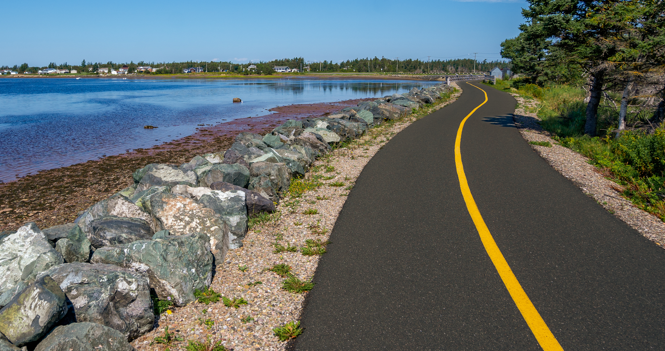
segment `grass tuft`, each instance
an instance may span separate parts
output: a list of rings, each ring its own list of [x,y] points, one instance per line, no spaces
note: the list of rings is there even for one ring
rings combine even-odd
[[[206,287],[206,288],[202,290],[196,289],[193,295],[197,298],[198,302],[202,303],[207,305],[211,303],[217,303],[222,295],[216,292],[212,289],[208,287]]]
[[[249,303],[243,298],[236,298],[230,299],[226,297],[222,297],[222,300],[225,306],[229,307],[238,308],[242,305],[246,305]]]
[[[285,341],[293,339],[302,334],[303,330],[300,326],[300,322],[296,321],[293,321],[286,324],[281,327],[277,327],[273,329],[274,335],[278,337],[280,341]]]
[[[546,147],[552,147],[552,144],[550,142],[546,141],[530,141],[529,144],[534,145]]]
[[[300,293],[304,292],[309,291],[315,286],[311,281],[303,281],[294,275],[290,275],[283,283],[282,289],[286,290],[293,293]]]
[[[282,277],[286,277],[289,276],[292,268],[289,266],[285,264],[275,264],[272,268],[268,269],[269,271],[273,272]]]

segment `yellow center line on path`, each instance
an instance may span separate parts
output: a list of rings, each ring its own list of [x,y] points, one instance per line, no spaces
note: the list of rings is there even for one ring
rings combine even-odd
[[[463,167],[460,147],[463,128],[467,120],[482,106],[488,101],[487,94],[484,90],[468,82],[466,83],[482,91],[485,96],[485,101],[469,113],[461,122],[457,134],[455,144],[455,163],[461,190],[465,202],[469,213],[477,229],[482,242],[487,253],[494,265],[508,291],[529,327],[540,345],[545,351],[556,350],[564,350],[558,342],[521,286],[501,252],[484,221],[479,211],[475,201],[471,193]]]

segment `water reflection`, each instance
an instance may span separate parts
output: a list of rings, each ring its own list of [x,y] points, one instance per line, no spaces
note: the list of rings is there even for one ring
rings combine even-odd
[[[146,148],[194,133],[198,123],[214,124],[239,118],[267,114],[267,109],[282,105],[337,101],[351,99],[384,96],[433,83],[409,81],[329,80],[288,79],[272,80],[193,80],[47,79],[0,79],[0,181],[10,181],[29,172],[60,167],[104,156],[122,153],[129,149]],[[148,124],[160,127],[147,133],[142,127]],[[234,96],[243,99],[243,104],[231,103]]]

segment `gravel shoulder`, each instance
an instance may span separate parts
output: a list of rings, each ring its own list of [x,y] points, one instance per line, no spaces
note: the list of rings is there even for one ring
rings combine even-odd
[[[549,142],[552,147],[534,145],[530,146],[556,170],[575,184],[586,194],[592,198],[610,212],[641,234],[661,247],[665,246],[665,224],[657,217],[638,208],[628,200],[622,197],[621,192],[624,187],[606,178],[601,171],[589,163],[589,159],[571,149],[558,145],[538,123],[539,119],[535,113],[526,111],[536,109],[536,101],[528,100],[517,94],[511,93],[518,103],[514,116],[514,121],[524,139],[529,142]]]
[[[300,251],[306,240],[327,242],[332,229],[353,185],[367,163],[391,138],[421,117],[452,103],[461,95],[461,89],[452,83],[458,90],[451,98],[413,116],[391,124],[386,124],[369,130],[367,134],[344,147],[333,151],[315,162],[304,179],[313,179],[316,175],[323,184],[319,187],[306,192],[299,198],[284,197],[278,206],[276,214],[267,222],[251,227],[245,238],[243,247],[229,252],[223,265],[216,271],[211,288],[226,298],[244,298],[248,303],[237,308],[227,307],[221,301],[207,305],[196,302],[160,315],[157,327],[151,332],[133,341],[132,345],[138,350],[177,350],[186,348],[188,339],[204,343],[208,338],[213,342],[220,341],[227,349],[240,350],[287,350],[290,344],[279,340],[273,333],[273,328],[282,326],[286,323],[299,320],[307,293],[295,294],[282,289],[285,278],[267,270],[277,264],[289,265],[293,274],[303,281],[312,280],[321,256],[304,256]],[[154,344],[154,338],[163,336],[166,327],[180,337],[182,341],[173,341],[170,345]],[[299,251],[275,253],[275,244],[296,247]]]

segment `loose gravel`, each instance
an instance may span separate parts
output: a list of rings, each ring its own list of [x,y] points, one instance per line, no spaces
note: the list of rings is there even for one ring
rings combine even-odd
[[[372,129],[364,136],[352,142],[346,147],[335,150],[315,162],[304,180],[318,179],[323,185],[306,192],[299,198],[284,197],[278,206],[278,211],[271,221],[252,227],[245,237],[243,247],[229,252],[223,265],[217,269],[211,288],[226,298],[243,298],[249,303],[238,308],[226,307],[221,301],[207,305],[197,302],[167,311],[160,316],[155,330],[133,341],[132,345],[138,350],[180,350],[185,348],[190,340],[198,342],[221,342],[228,349],[239,350],[284,350],[289,343],[280,341],[273,333],[273,328],[280,327],[289,322],[299,320],[306,293],[294,294],[282,289],[285,278],[267,270],[277,264],[285,264],[291,267],[291,272],[304,282],[313,278],[320,256],[305,256],[300,251],[308,239],[326,242],[351,189],[366,164],[392,137],[407,127],[417,119],[455,101],[462,92],[453,82],[458,91],[450,99],[418,114],[390,125],[385,125]],[[178,338],[167,345],[154,343],[155,338],[163,336],[166,328]],[[298,251],[275,253],[275,244],[297,247]]]

